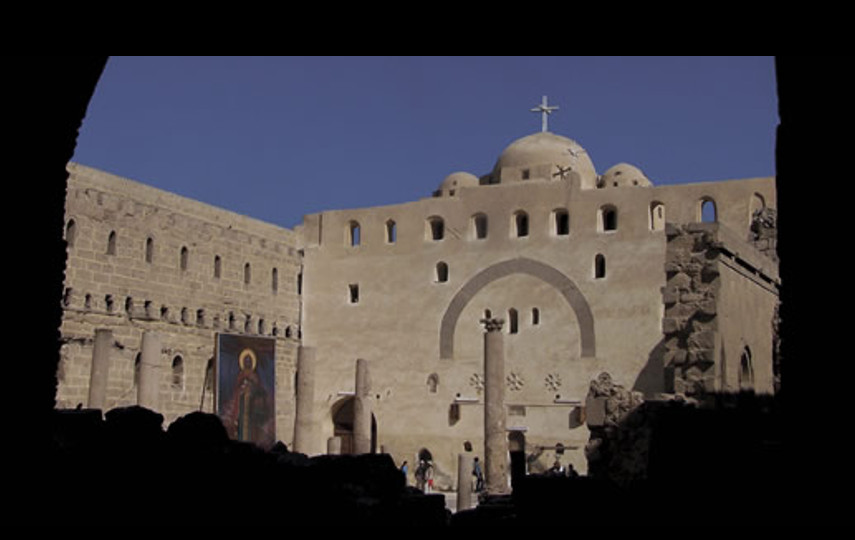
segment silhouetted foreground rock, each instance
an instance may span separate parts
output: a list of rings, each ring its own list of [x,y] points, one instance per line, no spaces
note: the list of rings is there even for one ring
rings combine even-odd
[[[329,456],[309,457],[289,451],[281,442],[267,452],[252,444],[229,440],[218,417],[196,412],[179,419],[162,431],[163,416],[138,406],[108,411],[103,421],[99,410],[55,411],[51,458],[43,470],[44,514],[50,516],[54,525],[144,525],[283,526],[423,525],[446,526],[449,517],[442,495],[426,495],[405,486],[404,479],[389,455]]]
[[[788,478],[781,436],[783,430],[774,402],[740,395],[719,397],[712,410],[681,402],[643,403],[609,424],[598,448],[604,467],[595,468],[593,476],[565,477],[530,475],[514,466],[512,495],[486,497],[476,509],[449,514],[442,494],[426,495],[408,486],[390,456],[382,454],[307,457],[279,443],[266,452],[253,444],[231,441],[218,417],[194,412],[175,421],[164,432],[162,415],[140,407],[111,410],[102,421],[100,411],[55,411],[50,455],[33,481],[43,480],[40,514],[56,525],[124,525],[347,526],[478,526],[523,527],[571,524],[616,526],[769,524],[807,513],[786,511],[803,508],[792,476]],[[620,464],[631,459],[631,468]]]

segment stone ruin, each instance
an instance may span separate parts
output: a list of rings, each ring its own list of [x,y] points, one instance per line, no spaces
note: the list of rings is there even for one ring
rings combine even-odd
[[[715,346],[717,326],[717,299],[720,282],[717,257],[721,246],[716,238],[714,224],[697,223],[680,227],[670,224],[666,226],[668,245],[665,268],[667,281],[663,293],[665,312],[663,320],[664,348],[663,362],[666,374],[665,392],[695,396],[714,391],[716,383],[715,362]]]

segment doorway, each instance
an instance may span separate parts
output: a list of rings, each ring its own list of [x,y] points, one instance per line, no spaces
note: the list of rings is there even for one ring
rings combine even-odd
[[[354,444],[354,434],[353,430],[354,420],[354,397],[348,397],[335,404],[332,409],[333,435],[341,439],[341,454],[345,455],[353,454]],[[377,450],[377,427],[376,418],[372,412],[371,425],[371,438],[370,453],[374,454]]]

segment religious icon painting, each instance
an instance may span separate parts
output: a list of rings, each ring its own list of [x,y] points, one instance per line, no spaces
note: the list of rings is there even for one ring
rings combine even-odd
[[[275,385],[275,339],[225,334],[216,334],[216,376],[217,380],[216,391],[217,414],[223,422],[230,437],[235,440],[251,442],[265,449],[271,448],[275,442]]]

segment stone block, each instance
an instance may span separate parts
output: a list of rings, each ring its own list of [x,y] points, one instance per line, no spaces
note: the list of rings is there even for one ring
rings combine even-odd
[[[716,300],[712,298],[709,298],[701,302],[700,302],[698,306],[701,313],[708,316],[712,316],[717,314],[717,304]]]
[[[669,351],[665,354],[665,365],[674,365],[672,366],[682,365],[686,363],[687,357],[688,355],[686,351],[681,349]]]
[[[679,320],[675,318],[671,317],[667,317],[662,319],[662,330],[664,334],[671,334],[675,333],[679,331],[681,327]]]
[[[691,352],[693,362],[701,367],[707,369],[715,364],[715,353],[714,349],[702,349]]]
[[[665,266],[665,270],[666,274],[675,274],[681,271],[681,265],[676,262],[672,261],[670,262],[666,262]]]
[[[672,305],[676,303],[679,298],[679,294],[674,288],[670,287],[662,288],[662,297],[664,305]]]
[[[681,272],[677,272],[668,282],[668,286],[673,288],[677,290],[689,290],[691,286],[692,282],[691,277],[685,273]]]
[[[585,405],[585,416],[588,427],[601,427],[605,425],[606,415],[606,405],[608,398],[603,396],[597,397],[589,396]]]
[[[717,335],[717,332],[713,331],[704,331],[693,333],[689,338],[689,343],[690,347],[700,350],[707,349],[714,349]]]
[[[666,316],[671,317],[685,319],[691,318],[697,311],[695,305],[679,303],[666,310]]]
[[[699,302],[704,299],[704,296],[695,292],[690,292],[686,291],[688,292],[683,292],[680,296],[680,301],[684,303],[695,303]]]

